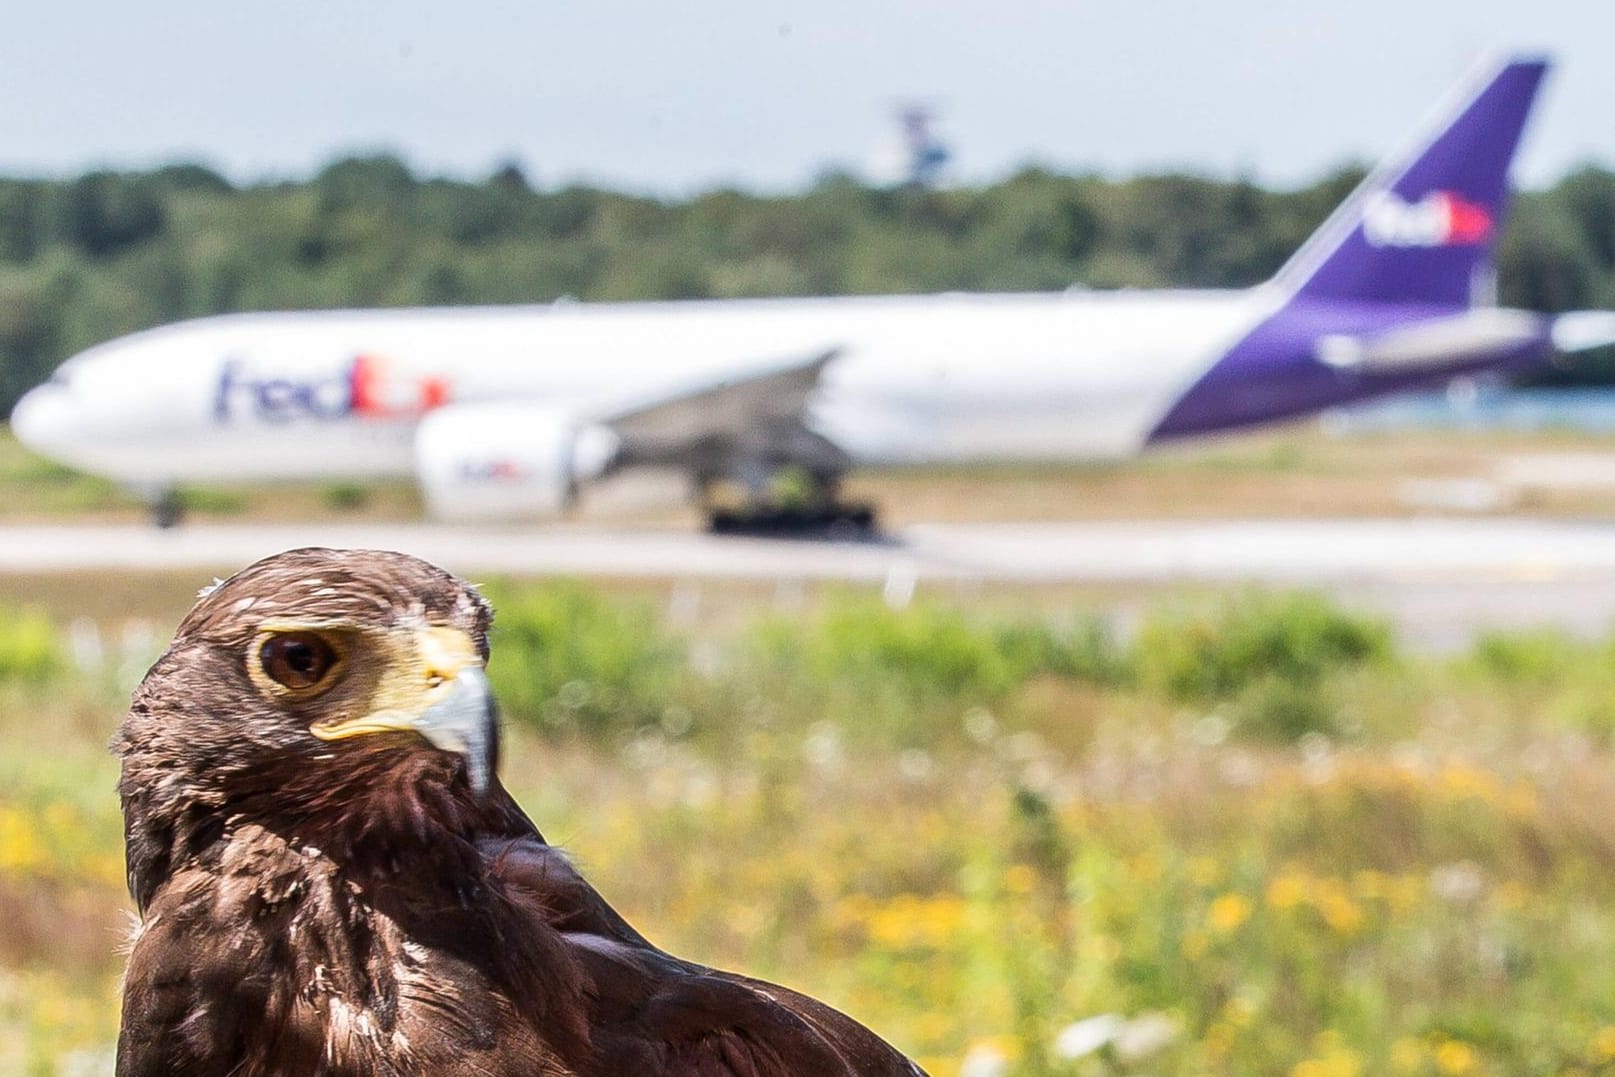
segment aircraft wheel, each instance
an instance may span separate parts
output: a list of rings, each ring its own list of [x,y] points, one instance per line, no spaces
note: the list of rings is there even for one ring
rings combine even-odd
[[[835,503],[814,508],[766,506],[748,506],[736,509],[722,508],[710,511],[707,530],[715,534],[739,534],[778,537],[822,538],[840,541],[861,541],[877,535],[876,512],[872,505]]]
[[[183,500],[178,491],[170,490],[162,494],[152,507],[152,520],[156,527],[163,530],[172,529],[180,524],[184,517],[184,507]]]

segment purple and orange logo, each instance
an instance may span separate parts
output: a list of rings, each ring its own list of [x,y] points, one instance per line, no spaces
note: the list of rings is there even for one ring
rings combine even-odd
[[[527,476],[523,468],[517,461],[503,458],[482,460],[468,460],[460,462],[458,469],[461,479],[473,483],[510,484],[524,482]]]
[[[214,401],[214,419],[222,424],[245,416],[268,422],[282,423],[302,419],[332,420],[353,416],[377,419],[415,418],[450,401],[452,393],[449,379],[435,375],[398,375],[383,359],[361,354],[328,376],[303,379],[254,373],[245,361],[235,357],[226,361],[220,371]]]
[[[1381,247],[1422,248],[1472,245],[1482,244],[1491,237],[1494,226],[1492,213],[1485,205],[1470,201],[1451,191],[1432,191],[1416,202],[1408,202],[1392,191],[1382,191],[1370,198],[1364,210],[1363,225],[1365,238],[1371,246]]]

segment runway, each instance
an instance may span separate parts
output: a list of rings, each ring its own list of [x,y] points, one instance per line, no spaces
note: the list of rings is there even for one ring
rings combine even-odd
[[[431,524],[197,524],[166,531],[140,526],[16,526],[0,528],[0,573],[180,569],[232,570],[269,553],[295,546],[320,545],[407,550],[463,573],[501,574],[879,581],[901,572],[919,580],[964,579],[1036,583],[1122,581],[1257,581],[1304,584],[1388,581],[1414,576],[1455,581],[1483,576],[1533,582],[1589,575],[1615,577],[1615,523],[1550,519],[1464,518],[1082,522],[913,525],[875,541],[838,542],[722,536],[679,530],[610,530],[567,527],[490,529]]]
[[[576,526],[494,529],[427,524],[199,524],[164,532],[141,526],[29,526],[0,528],[0,595],[6,573],[179,570],[225,575],[268,553],[301,545],[402,549],[472,577],[547,575],[690,580],[847,581],[881,584],[889,595],[905,595],[922,582],[1041,584],[1138,584],[1142,591],[1173,584],[1260,584],[1322,588],[1348,602],[1383,611],[1414,646],[1437,651],[1460,647],[1484,628],[1552,625],[1587,635],[1608,632],[1615,623],[1615,523],[1555,519],[1439,518],[932,524],[910,526],[879,541],[846,543],[734,537],[675,530],[604,530]]]

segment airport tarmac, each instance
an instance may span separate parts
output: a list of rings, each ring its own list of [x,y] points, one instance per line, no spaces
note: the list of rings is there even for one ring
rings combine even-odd
[[[577,526],[490,529],[430,524],[195,524],[164,532],[141,526],[17,526],[0,528],[0,573],[178,570],[225,574],[271,552],[302,545],[403,549],[467,575],[571,575],[629,578],[869,582],[900,595],[921,582],[1112,584],[1254,583],[1324,588],[1348,601],[1384,610],[1410,638],[1433,650],[1462,645],[1478,628],[1553,624],[1581,633],[1605,633],[1615,622],[1615,522],[1553,519],[1432,517],[1407,519],[1352,519],[929,524],[908,526],[876,542],[836,542],[721,536],[678,530],[607,530]]]
[[[291,546],[320,545],[407,550],[465,573],[879,581],[898,571],[922,579],[976,579],[1021,582],[1229,580],[1320,583],[1433,575],[1454,579],[1478,574],[1534,581],[1574,574],[1615,574],[1615,522],[1520,518],[1409,518],[1405,519],[1267,519],[915,524],[876,540],[843,542],[727,536],[671,529],[608,530],[595,527],[488,528],[431,524],[193,524],[167,531],[141,526],[52,525],[0,527],[0,573],[87,570],[229,569]]]

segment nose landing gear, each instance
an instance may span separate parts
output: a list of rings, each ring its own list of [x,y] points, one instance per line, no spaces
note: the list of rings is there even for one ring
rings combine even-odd
[[[177,526],[183,521],[185,514],[185,507],[183,498],[177,489],[167,488],[158,493],[151,503],[151,516],[153,524],[159,529],[168,530]]]

